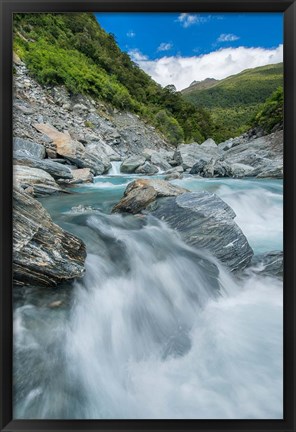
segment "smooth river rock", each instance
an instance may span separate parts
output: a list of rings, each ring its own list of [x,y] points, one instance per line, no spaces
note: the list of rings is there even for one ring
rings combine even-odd
[[[14,208],[13,215],[14,222],[13,239],[13,274],[14,282],[19,285],[31,285],[49,287],[55,286],[60,282],[82,277],[84,273],[84,264],[86,256],[86,251],[84,243],[73,235],[65,231],[54,223],[48,213],[39,202],[16,186],[14,187],[13,204]]]
[[[147,207],[147,210],[156,217],[167,222],[169,226],[175,229],[179,232],[186,243],[199,249],[206,249],[228,267],[232,271],[236,271],[245,268],[250,262],[253,256],[253,252],[245,236],[239,227],[234,221],[235,215],[234,211],[221,199],[217,195],[204,191],[199,192],[189,192],[175,197],[163,198],[159,198]]]

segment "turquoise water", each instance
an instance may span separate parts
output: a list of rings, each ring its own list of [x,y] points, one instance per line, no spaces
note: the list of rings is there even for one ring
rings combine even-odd
[[[283,415],[283,293],[281,280],[259,275],[252,271],[238,280],[213,258],[184,244],[177,233],[156,219],[134,216],[110,215],[113,205],[119,201],[127,185],[135,176],[114,176],[97,177],[94,184],[77,186],[70,193],[40,200],[58,224],[82,238],[87,245],[86,273],[83,279],[52,290],[35,287],[14,290],[14,418],[19,419],[281,419]],[[198,179],[189,177],[172,182],[193,191],[203,189],[216,193],[234,209],[238,223],[256,253],[282,248],[282,182],[277,180]],[[98,211],[81,211],[76,206],[90,206]],[[52,307],[52,302],[60,302],[60,307]]]
[[[197,179],[191,176],[183,179],[171,181],[172,183],[192,191],[204,190],[215,193],[231,206],[236,214],[235,220],[246,236],[255,253],[261,253],[273,250],[283,250],[283,180],[235,179]],[[40,200],[57,222],[62,224],[67,218],[63,213],[69,212],[71,208],[78,205],[91,206],[109,215],[112,208],[121,198],[128,183],[139,176],[101,176],[96,178],[94,184],[81,185],[72,189],[72,195],[54,196]],[[155,176],[152,178],[162,178],[162,176]]]

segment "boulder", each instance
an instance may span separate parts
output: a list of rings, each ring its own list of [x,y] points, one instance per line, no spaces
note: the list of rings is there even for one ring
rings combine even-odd
[[[186,243],[199,249],[204,249],[210,252],[232,271],[240,270],[246,267],[250,262],[253,256],[253,252],[245,236],[234,220],[235,214],[231,208],[221,199],[217,195],[203,191],[197,192],[185,193],[175,197],[163,198],[159,198],[147,207],[148,211],[157,218],[166,221],[170,226],[178,231]]]
[[[189,169],[190,171],[196,163],[201,160],[208,162],[212,159],[218,159],[221,155],[222,151],[216,146],[215,147],[211,146],[212,145],[203,147],[196,143],[191,144],[181,144],[177,149],[174,154],[174,160],[186,170]]]
[[[120,170],[123,173],[134,173],[136,169],[145,163],[145,158],[141,156],[131,156],[131,157],[124,159],[121,165]]]
[[[257,178],[273,178],[282,179],[283,177],[283,162],[271,161],[270,162],[267,167],[262,166],[262,168],[257,176]]]
[[[148,161],[152,160],[151,159],[152,153],[153,155],[156,151],[152,149],[147,148],[142,152],[142,156]]]
[[[163,178],[168,181],[178,179],[182,179],[183,177],[184,176],[180,173],[176,171],[177,172],[172,172],[168,174]]]
[[[84,146],[79,142],[72,139],[69,133],[65,132],[59,132],[56,128],[51,125],[47,123],[42,123],[40,124],[33,124],[34,128],[45,135],[52,140],[56,147],[57,154],[66,158],[70,160],[75,163],[79,160],[84,153]]]
[[[206,165],[208,161],[204,159],[201,159],[193,165],[190,171],[190,174],[195,175],[195,174],[200,175],[203,173],[203,169]]]
[[[209,138],[200,145],[201,148],[210,149],[216,149],[217,151],[217,145],[213,139],[211,138]]]
[[[19,165],[14,165],[14,182],[18,185],[23,189],[31,188],[30,189],[35,197],[40,197],[56,193],[62,191],[62,190],[55,181],[53,177],[45,171],[40,169]]]
[[[248,175],[257,176],[282,178],[283,170],[283,131],[279,131],[272,134],[254,139],[248,141],[231,148],[223,153],[223,160],[230,168],[230,176],[236,176],[234,173],[236,172],[238,167],[239,176]],[[246,174],[241,173],[241,165],[244,165],[243,170],[245,170]],[[246,166],[253,168],[253,173],[249,167],[248,169]]]
[[[165,171],[171,168],[170,164],[167,161],[167,156],[162,153],[154,152],[151,156],[151,163],[157,166],[161,171]]]
[[[13,278],[15,283],[19,285],[25,285],[29,284],[35,286],[54,287],[60,282],[82,277],[84,273],[84,264],[86,256],[86,251],[84,243],[73,235],[68,233],[58,226],[54,224],[50,216],[40,203],[15,185],[13,199],[13,218],[14,222],[13,239]]]
[[[90,166],[84,166],[87,167],[91,167],[89,168],[95,167],[95,174],[102,174],[106,172],[111,168],[111,164],[110,159],[106,154],[100,144],[92,143],[85,146],[85,154],[83,157],[84,162]],[[103,167],[101,166],[103,163]]]
[[[122,212],[135,214],[146,208],[148,204],[155,200],[158,197],[162,197],[175,196],[186,192],[186,189],[172,185],[164,180],[148,179],[138,179],[129,184],[125,191],[124,196],[117,205],[113,207],[112,212],[117,213]]]
[[[28,157],[33,157],[37,159],[44,159],[46,155],[46,151],[44,146],[35,142],[16,137],[13,141],[13,147],[14,153],[18,154],[25,155]]]
[[[152,175],[158,173],[158,168],[147,161],[144,164],[144,165],[139,166],[135,171],[135,173],[139,174],[148,175]]]
[[[177,173],[183,173],[184,171],[183,167],[181,166],[176,166],[172,168],[171,168],[168,170],[166,172],[167,176],[168,174]]]
[[[24,165],[29,167],[36,168],[46,171],[49,174],[56,179],[72,179],[73,177],[70,168],[61,164],[48,159],[43,159],[43,160],[31,157],[28,157],[24,154],[23,156],[21,152],[16,152],[18,153],[14,153],[14,159],[18,165]]]
[[[93,175],[90,169],[91,168],[81,168],[83,169],[78,169],[72,170],[73,179],[74,180],[69,183],[92,183],[93,181]]]
[[[55,128],[49,124],[34,124],[35,129],[49,137],[53,142],[56,147],[56,154],[63,157],[76,165],[80,168],[91,168],[94,174],[98,175],[102,174],[108,170],[106,161],[101,161],[101,153],[96,145],[91,144],[86,148],[78,141],[72,139],[69,133],[65,132],[60,132]]]
[[[230,177],[240,178],[244,177],[253,176],[254,174],[254,169],[252,166],[240,163],[232,163],[228,168],[227,175]]]

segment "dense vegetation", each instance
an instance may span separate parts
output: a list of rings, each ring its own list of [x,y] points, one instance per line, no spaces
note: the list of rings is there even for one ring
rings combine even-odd
[[[238,135],[249,129],[253,122],[255,114],[261,109],[261,105],[266,101],[277,88],[283,84],[283,63],[275,64],[246,70],[238,74],[212,84],[209,88],[203,89],[197,86],[192,86],[182,92],[185,98],[196,105],[210,110],[213,120],[219,127],[214,134],[219,141]],[[275,111],[271,111],[269,115],[276,117],[270,123],[277,122],[277,115]]]
[[[277,127],[283,127],[284,107],[284,98],[283,87],[280,86],[266,101],[261,107],[257,113],[252,120],[252,125],[256,127],[256,126],[260,126],[265,132],[269,133],[273,131]]]
[[[51,85],[64,85],[73,93],[84,93],[103,100],[112,106],[124,110],[130,110],[138,114],[153,124],[173,143],[196,141],[200,142],[213,135],[214,127],[210,114],[204,108],[198,108],[184,99],[180,93],[175,91],[174,85],[163,88],[155,82],[131,60],[127,53],[122,52],[117,45],[114,36],[105,32],[100,26],[93,15],[85,13],[49,14],[14,14],[14,48],[20,57],[24,59],[30,72],[40,84]]]

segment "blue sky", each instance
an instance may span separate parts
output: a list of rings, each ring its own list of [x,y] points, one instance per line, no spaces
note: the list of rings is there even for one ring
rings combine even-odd
[[[113,33],[121,49],[129,53],[134,61],[162,85],[175,84],[178,89],[186,87],[194,80],[200,80],[210,77],[220,79],[250,67],[254,67],[282,61],[283,27],[283,15],[279,13],[189,13],[185,14],[171,13],[97,13],[96,17],[101,26],[109,33]]]

